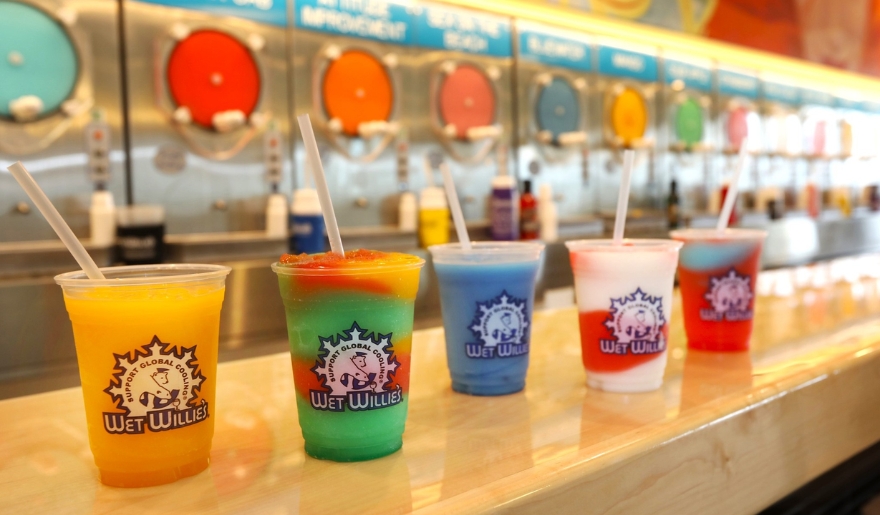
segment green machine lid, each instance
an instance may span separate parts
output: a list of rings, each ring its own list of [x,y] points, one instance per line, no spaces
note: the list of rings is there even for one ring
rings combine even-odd
[[[680,104],[676,112],[674,122],[676,135],[679,141],[690,147],[702,141],[704,132],[704,111],[702,107],[696,99],[689,97]]]

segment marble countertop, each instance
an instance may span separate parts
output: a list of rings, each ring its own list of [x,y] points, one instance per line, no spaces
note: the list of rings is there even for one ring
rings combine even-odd
[[[863,267],[858,272],[826,266],[762,273],[752,353],[712,354],[686,351],[678,299],[673,314],[669,365],[662,390],[641,394],[613,394],[587,389],[581,361],[575,308],[540,311],[533,319],[532,359],[525,392],[496,398],[472,397],[451,392],[441,328],[414,333],[410,411],[402,451],[375,461],[349,464],[326,462],[306,457],[298,424],[289,356],[279,354],[219,365],[214,448],[210,470],[170,485],[140,489],[118,489],[100,485],[89,449],[80,388],[1,401],[0,409],[0,512],[85,514],[132,513],[390,514],[407,512],[456,514],[489,512],[549,513],[553,510],[584,513],[754,513],[880,439],[880,318],[880,280]]]

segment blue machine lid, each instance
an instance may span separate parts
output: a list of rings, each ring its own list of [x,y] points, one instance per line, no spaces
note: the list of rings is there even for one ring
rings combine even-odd
[[[59,23],[39,9],[16,2],[0,1],[0,88],[0,116],[11,116],[10,102],[31,94],[42,100],[43,108],[39,116],[53,112],[72,94],[78,75],[78,57],[69,36]]]
[[[580,107],[576,91],[567,80],[557,76],[541,89],[536,101],[535,108],[536,122],[539,130],[551,132],[552,140],[555,144],[560,134],[578,130],[580,117]]]

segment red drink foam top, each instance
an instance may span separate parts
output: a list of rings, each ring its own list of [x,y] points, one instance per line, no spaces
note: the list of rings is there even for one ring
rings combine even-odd
[[[331,252],[316,254],[285,254],[279,259],[282,265],[294,268],[321,269],[353,268],[367,266],[396,265],[404,265],[419,262],[420,258],[410,254],[384,252],[364,249],[356,249],[345,253],[344,257]]]

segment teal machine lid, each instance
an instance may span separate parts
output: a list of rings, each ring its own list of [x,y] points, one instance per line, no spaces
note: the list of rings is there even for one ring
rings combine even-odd
[[[535,104],[536,120],[539,130],[550,132],[553,143],[558,143],[559,134],[577,131],[579,127],[580,109],[576,90],[564,79],[560,77],[555,77],[541,89]]]
[[[11,117],[10,103],[26,96],[34,96],[40,99],[42,106],[39,117],[57,110],[73,91],[78,73],[78,57],[69,36],[58,22],[41,10],[18,2],[0,1],[0,88],[0,116]]]

